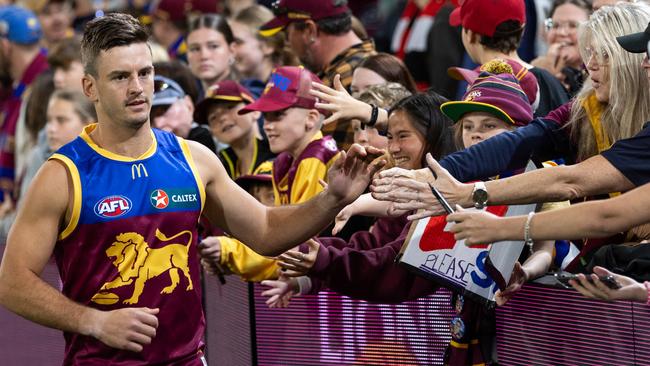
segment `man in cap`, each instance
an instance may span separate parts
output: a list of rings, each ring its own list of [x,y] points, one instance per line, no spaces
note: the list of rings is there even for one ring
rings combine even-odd
[[[216,149],[215,143],[209,131],[204,127],[193,121],[194,105],[191,99],[176,82],[168,78],[161,76],[154,76],[154,95],[150,115],[150,119],[153,127],[173,133],[177,136],[201,143],[215,153]]]
[[[15,173],[16,131],[22,104],[28,94],[28,89],[31,83],[44,71],[48,68],[46,55],[39,45],[42,34],[41,27],[35,14],[25,8],[14,6],[0,7],[0,59],[4,60],[2,65],[12,80],[12,88],[11,95],[0,106],[0,195],[5,203],[9,203],[14,185]]]
[[[343,87],[349,88],[354,70],[363,59],[375,53],[374,46],[371,40],[362,40],[354,34],[351,28],[351,14],[346,0],[280,0],[274,8],[276,17],[261,27],[260,34],[265,35],[271,35],[281,30],[286,31],[286,36],[293,50],[304,64],[312,71],[318,75],[325,85],[333,87],[333,80],[335,75],[340,74]],[[336,121],[323,127],[324,134],[333,136],[339,147],[346,150],[352,142],[354,134],[348,121]]]
[[[474,62],[482,65],[496,58],[505,59],[512,67],[515,75],[520,82],[530,101],[536,116],[545,116],[551,111],[568,101],[568,95],[558,80],[545,70],[536,68],[525,62],[518,56],[517,51],[523,33],[526,20],[525,5],[524,0],[498,0],[494,1],[466,0],[450,14],[450,26],[462,26],[461,39],[467,53]],[[470,83],[481,70],[476,70],[473,77],[466,73],[459,73],[457,68],[452,68],[450,74],[459,80],[463,78]]]

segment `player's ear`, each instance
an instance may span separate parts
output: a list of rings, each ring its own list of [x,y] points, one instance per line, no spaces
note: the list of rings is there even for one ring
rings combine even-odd
[[[96,81],[95,77],[87,73],[82,77],[82,86],[83,92],[89,99],[93,103],[98,101],[96,89]]]

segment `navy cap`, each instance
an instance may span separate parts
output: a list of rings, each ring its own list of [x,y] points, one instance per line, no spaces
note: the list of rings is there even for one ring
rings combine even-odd
[[[650,40],[650,22],[644,31],[623,36],[616,37],[619,44],[627,51],[633,53],[643,53],[647,52],[647,47]]]
[[[15,43],[28,45],[36,43],[42,38],[42,32],[40,24],[35,14],[31,11],[18,6],[4,6],[0,8],[0,37],[5,37],[10,41]]]
[[[161,76],[154,76],[154,94],[153,99],[152,106],[171,105],[178,100],[183,98],[187,95],[182,88],[174,81],[168,78]]]

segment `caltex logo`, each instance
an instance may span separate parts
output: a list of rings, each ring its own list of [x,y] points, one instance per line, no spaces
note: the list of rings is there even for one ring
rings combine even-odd
[[[128,198],[124,196],[117,195],[115,196],[109,196],[103,198],[97,202],[94,208],[96,215],[107,218],[112,218],[124,215],[131,210],[131,202]]]
[[[169,204],[169,197],[167,193],[163,190],[161,189],[157,189],[152,192],[150,198],[151,203],[154,207],[158,209],[162,209],[166,208]]]

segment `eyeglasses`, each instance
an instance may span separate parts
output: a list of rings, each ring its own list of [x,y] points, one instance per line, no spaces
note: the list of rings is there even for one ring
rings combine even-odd
[[[647,44],[646,51],[646,61],[649,61],[650,59],[650,40]]]
[[[550,32],[551,30],[556,31],[563,29],[570,31],[573,31],[577,29],[582,22],[576,21],[572,21],[558,22],[552,21],[554,20],[550,18],[546,18],[544,22],[545,28],[547,32]]]
[[[589,47],[585,47],[584,50],[584,61],[583,59],[585,65],[589,65],[591,63],[592,65],[601,66],[607,65],[609,62],[609,54],[603,50],[599,52],[594,49],[595,48]]]

